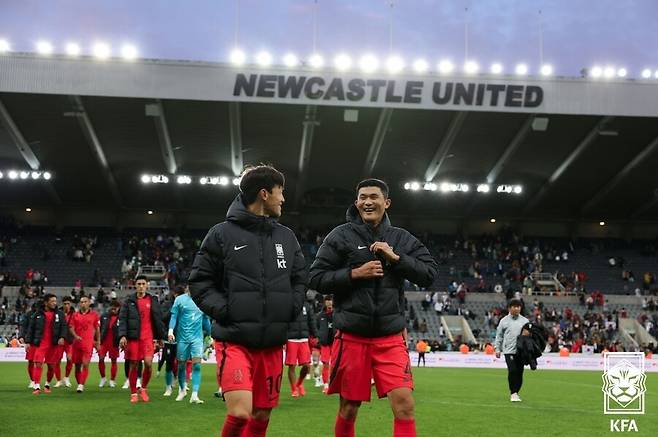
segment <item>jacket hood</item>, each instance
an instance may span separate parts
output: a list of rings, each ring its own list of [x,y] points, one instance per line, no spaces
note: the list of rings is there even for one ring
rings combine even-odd
[[[265,216],[259,216],[254,214],[249,211],[243,201],[242,194],[238,194],[231,204],[227,212],[227,221],[235,223],[246,229],[253,230],[261,229],[270,233],[278,220]]]

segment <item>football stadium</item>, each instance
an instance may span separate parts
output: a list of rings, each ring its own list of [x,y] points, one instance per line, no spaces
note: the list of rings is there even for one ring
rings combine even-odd
[[[26,50],[0,32],[0,436],[337,436],[605,436],[618,431],[658,436],[658,183],[658,69],[633,70],[614,64],[589,65],[574,74],[558,74],[550,63],[527,64],[505,69],[502,64],[480,65],[468,52],[469,26],[466,20],[464,61],[371,54],[317,50],[319,1],[300,2],[313,20],[313,50],[304,55],[239,47],[237,26],[258,2],[238,1],[225,4],[235,16],[235,40],[225,60],[218,61],[151,58],[133,46],[98,42],[88,48],[72,42],[40,40]],[[392,49],[397,2],[382,2]]]

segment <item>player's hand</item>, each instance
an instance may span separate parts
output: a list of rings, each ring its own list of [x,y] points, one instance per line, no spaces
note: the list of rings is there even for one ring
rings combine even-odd
[[[30,348],[30,344],[28,343],[26,343],[25,346],[25,351],[27,352]]]
[[[351,274],[352,279],[371,279],[383,277],[384,275],[382,264],[380,261],[370,261],[355,269],[352,269]]]
[[[100,342],[96,341],[95,340],[94,345],[95,348],[98,352],[100,349]]]
[[[173,334],[169,334],[168,337],[168,341],[172,343],[175,342],[175,335]]]
[[[83,339],[78,335],[76,335],[75,338],[75,340],[80,341]]]
[[[120,348],[125,349],[125,348],[127,345],[127,341],[126,337],[121,337],[120,340],[119,344]]]
[[[60,346],[64,346],[65,342],[63,338],[61,338],[59,339],[57,344]]]
[[[164,343],[163,340],[159,340],[155,343],[159,346],[158,347],[162,349],[164,347]]]
[[[370,246],[370,250],[377,255],[383,255],[388,261],[393,263],[398,262],[400,258],[386,242],[376,242]]]
[[[499,358],[501,357],[501,353],[499,352],[495,352],[495,354],[496,358],[500,359]]]

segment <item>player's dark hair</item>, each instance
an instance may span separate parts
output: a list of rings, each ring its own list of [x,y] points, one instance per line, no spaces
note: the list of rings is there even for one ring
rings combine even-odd
[[[275,186],[279,186],[283,187],[285,183],[285,178],[283,174],[271,165],[266,165],[262,164],[260,165],[246,168],[242,175],[240,183],[240,190],[242,194],[243,201],[247,206],[255,202],[260,190],[266,189],[270,194]]]
[[[387,199],[389,194],[389,188],[387,184],[383,180],[371,178],[360,181],[356,187],[357,196],[360,189],[366,187],[376,187],[380,188],[382,192],[385,199]]]
[[[179,296],[185,293],[185,286],[179,285],[174,288],[174,294],[175,296]]]
[[[55,297],[55,298],[58,297],[54,294],[50,293],[46,294],[45,294],[43,298],[43,302],[46,303],[52,298]]]
[[[112,300],[110,304],[111,307],[120,307],[121,305],[119,301],[117,300]]]
[[[68,302],[71,303],[72,302],[72,298],[69,296],[64,296],[62,300],[63,304],[64,302]]]
[[[144,280],[144,281],[148,282],[148,280],[146,276],[144,275],[139,275],[135,277],[135,283],[140,280]]]
[[[329,294],[328,295],[324,295],[324,301],[333,300],[333,295]]]
[[[523,306],[521,301],[518,299],[511,299],[509,302],[508,307],[516,306],[521,307]]]

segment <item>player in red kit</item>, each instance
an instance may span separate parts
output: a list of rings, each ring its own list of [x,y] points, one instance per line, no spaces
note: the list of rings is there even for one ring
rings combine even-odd
[[[327,393],[328,389],[331,350],[334,339],[333,316],[333,300],[331,295],[326,295],[324,298],[324,308],[317,318],[320,349],[320,360],[322,364],[322,373],[323,393]]]
[[[118,344],[119,340],[117,323],[120,304],[116,299],[110,303],[110,309],[101,317],[100,324],[100,349],[98,349],[99,363],[98,362],[101,379],[98,387],[104,387],[106,381],[105,356],[107,355],[111,362],[111,369],[109,385],[112,389],[116,386],[117,362],[119,355],[119,349]]]
[[[59,346],[64,345],[64,339],[68,329],[63,312],[57,308],[57,297],[52,294],[46,294],[43,301],[45,306],[38,308],[33,315],[29,325],[25,340],[29,348],[33,348],[32,357],[34,364],[32,376],[33,376],[34,388],[33,394],[37,395],[41,393],[40,385],[42,373],[43,363],[45,362],[48,366],[49,373],[54,374],[54,363],[59,357]],[[43,388],[46,393],[51,392],[47,383]]]
[[[149,401],[147,388],[151,377],[154,351],[154,341],[158,341],[160,347],[162,347],[166,332],[158,299],[146,292],[148,287],[148,282],[146,276],[137,276],[135,279],[136,293],[128,296],[119,312],[118,327],[118,334],[120,338],[119,346],[124,349],[126,359],[130,361],[129,376],[131,395],[130,402],[135,403],[139,402],[139,397],[145,402]],[[143,361],[143,371],[141,381],[141,390],[137,391],[138,363]]]
[[[347,222],[331,231],[324,240],[310,269],[310,287],[322,293],[333,293],[333,325],[337,332],[332,348],[330,377],[328,393],[340,393],[340,402],[334,430],[336,437],[354,437],[356,417],[362,402],[370,400],[372,376],[379,398],[388,397],[394,417],[394,437],[416,437],[414,413],[413,380],[405,337],[404,280],[425,287],[430,286],[438,274],[437,263],[423,244],[406,230],[392,226],[386,212],[391,204],[387,183],[377,179],[367,179],[357,185],[355,203],[347,210]]]
[[[73,362],[75,366],[75,376],[78,383],[77,392],[82,394],[89,372],[89,366],[94,346],[98,351],[100,338],[99,325],[99,318],[98,314],[90,309],[90,299],[86,296],[81,296],[79,303],[79,311],[72,316],[72,321],[69,327],[71,333],[74,339],[73,344]]]
[[[67,334],[64,345],[60,347],[60,356],[55,365],[55,378],[58,380],[54,387],[58,388],[64,385],[67,387],[71,387],[71,385],[69,377],[73,367],[73,357],[72,350],[73,338],[69,331]],[[62,300],[62,311],[64,312],[67,325],[70,326],[72,321],[73,316],[75,313],[75,309],[72,304],[72,300],[70,296],[65,296]],[[65,376],[62,381],[61,368],[61,360],[64,354],[66,354]]]

